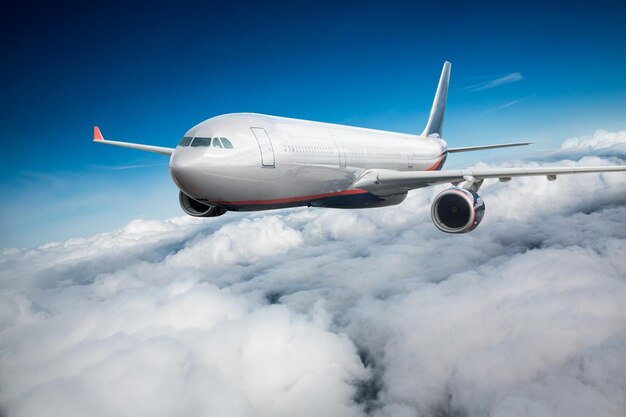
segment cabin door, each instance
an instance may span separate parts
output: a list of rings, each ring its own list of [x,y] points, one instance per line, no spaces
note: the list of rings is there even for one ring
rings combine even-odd
[[[274,150],[270,139],[266,131],[262,128],[252,127],[251,129],[255,137],[259,147],[261,155],[262,165],[264,167],[274,167],[275,165]]]

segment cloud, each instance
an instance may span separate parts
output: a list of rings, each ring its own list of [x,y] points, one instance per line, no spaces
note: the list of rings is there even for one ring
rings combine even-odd
[[[593,415],[620,416],[626,408],[626,236],[626,176],[618,173],[559,177],[556,183],[533,177],[502,183],[487,180],[480,193],[488,205],[485,219],[475,232],[465,235],[443,235],[430,223],[430,201],[443,187],[414,191],[401,206],[367,210],[294,209],[199,220],[183,217],[162,221],[135,220],[117,231],[30,248],[0,250],[0,412],[8,416],[77,415],[162,415],[297,416],[301,415],[374,416]],[[625,143],[623,133],[598,132],[592,137],[566,141],[562,152],[583,148],[587,155]],[[558,165],[623,163],[624,158],[588,156],[579,160],[553,157]]]
[[[525,100],[526,99],[517,99],[508,102],[504,104],[488,110],[486,111],[491,113],[499,111],[517,104]]]
[[[599,157],[608,158],[615,162],[626,159],[626,131],[609,132],[600,130],[589,136],[574,137],[565,140],[559,149],[547,153],[543,156],[542,160],[552,160],[565,159],[576,160],[592,153]]]
[[[512,100],[501,105],[490,109],[486,110],[487,113],[492,113],[511,107],[527,100],[533,97],[533,95],[529,96],[513,100]]]
[[[492,89],[500,86],[520,81],[524,78],[520,72],[515,72],[506,75],[502,77],[481,83],[475,84],[462,88],[462,90],[468,90],[476,92],[479,91]]]

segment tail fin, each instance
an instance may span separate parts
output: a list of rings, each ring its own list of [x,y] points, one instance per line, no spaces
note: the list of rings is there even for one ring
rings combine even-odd
[[[447,61],[444,64],[436,93],[432,106],[429,118],[426,127],[420,136],[433,136],[442,137],[442,133],[444,117],[450,74],[451,63]]]

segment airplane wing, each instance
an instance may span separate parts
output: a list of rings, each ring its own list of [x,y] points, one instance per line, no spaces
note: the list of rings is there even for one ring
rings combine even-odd
[[[483,179],[497,178],[503,182],[510,181],[512,177],[527,176],[546,176],[548,180],[555,180],[558,175],[626,171],[626,165],[621,166],[597,166],[575,167],[548,167],[526,168],[480,168],[457,170],[433,171],[401,171],[378,169],[366,170],[355,182],[352,187],[366,190],[379,195],[387,195],[438,184],[447,183],[457,184],[466,181],[474,183],[482,183]]]
[[[96,126],[94,126],[94,134],[93,141],[97,143],[101,143],[116,146],[134,149],[146,151],[166,155],[170,155],[174,152],[173,148],[164,147],[124,142],[105,140],[102,135],[99,128]]]

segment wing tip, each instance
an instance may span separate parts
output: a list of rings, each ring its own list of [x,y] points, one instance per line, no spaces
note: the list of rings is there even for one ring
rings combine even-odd
[[[104,140],[103,136],[99,128],[99,127],[94,125],[94,129],[93,138],[94,141],[100,141]]]

